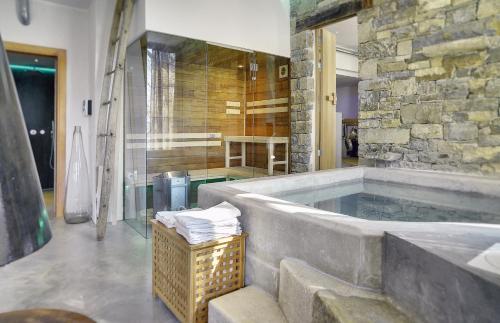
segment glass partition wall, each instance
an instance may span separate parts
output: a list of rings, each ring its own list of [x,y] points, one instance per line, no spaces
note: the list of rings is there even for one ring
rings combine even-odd
[[[186,203],[181,206],[172,202],[175,197],[167,198],[166,210],[197,207],[197,190],[201,184],[288,173],[290,134],[290,126],[288,58],[231,48],[188,38],[149,32],[129,46],[127,52],[124,124],[124,220],[147,238],[150,233],[149,219],[153,217],[153,196],[157,197],[153,184],[160,174],[183,171],[173,176],[188,175],[187,186],[183,191],[186,196]],[[175,181],[169,181],[170,185],[175,186]]]

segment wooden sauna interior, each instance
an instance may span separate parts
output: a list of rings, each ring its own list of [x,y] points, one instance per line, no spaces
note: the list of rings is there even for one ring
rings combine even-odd
[[[268,149],[266,144],[251,142],[231,142],[228,168],[226,154],[226,138],[233,136],[285,137],[290,146],[289,74],[289,59],[268,54],[231,48],[192,39],[154,33],[148,33],[128,47],[124,122],[125,154],[124,169],[125,181],[129,188],[149,184],[153,175],[170,171],[188,171],[192,181],[222,178],[235,179],[268,175]],[[282,161],[287,160],[285,144],[275,144],[274,160]],[[283,174],[286,168],[283,164],[273,166],[274,174]],[[242,145],[245,145],[245,167],[241,167],[242,160],[232,157],[241,155]]]
[[[144,75],[146,86],[144,95],[132,89],[125,115],[125,154],[136,155],[137,164],[143,166],[139,173],[146,171],[148,181],[155,174],[168,171],[187,170],[193,178],[200,180],[234,175],[238,178],[266,174],[268,160],[266,144],[246,142],[246,168],[241,170],[241,159],[230,159],[230,167],[225,166],[225,137],[230,136],[290,137],[289,83],[289,58],[225,47],[200,41],[174,36],[149,33],[140,41],[140,51],[135,49],[135,56],[140,52],[142,66],[145,70]],[[275,145],[275,160],[285,160],[285,145]],[[241,143],[231,143],[231,156],[241,156]],[[284,165],[275,165],[275,174],[282,174],[285,169]],[[140,80],[136,81],[136,88],[140,88]],[[131,167],[137,172],[137,167]]]

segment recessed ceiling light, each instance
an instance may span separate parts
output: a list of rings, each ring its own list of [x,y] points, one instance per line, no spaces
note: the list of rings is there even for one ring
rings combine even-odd
[[[40,62],[39,61],[38,58],[35,58],[34,61],[36,63]]]

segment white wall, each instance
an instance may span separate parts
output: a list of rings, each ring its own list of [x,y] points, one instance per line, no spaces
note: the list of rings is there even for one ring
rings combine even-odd
[[[146,15],[145,26],[147,30],[154,31],[208,41],[289,57],[290,53],[290,36],[289,0],[146,0],[145,15]]]
[[[344,51],[337,49],[336,52],[336,74],[353,77],[358,77],[358,57],[353,54],[344,52]]]
[[[89,89],[91,69],[89,63],[89,17],[88,10],[69,7],[39,0],[32,0],[31,5],[32,18],[29,26],[22,25],[17,18],[15,5],[16,1],[12,0],[2,0],[0,4],[0,32],[4,41],[10,41],[34,45],[63,49],[67,50],[67,121],[66,130],[67,134],[66,145],[66,165],[69,165],[73,128],[76,124],[82,127],[85,152],[88,160],[92,159],[92,151],[89,144],[89,139],[91,135],[91,118],[84,117],[81,108],[82,101],[91,97],[91,93]]]
[[[343,119],[350,118],[358,118],[359,103],[358,102],[358,88],[357,84],[353,84],[347,86],[337,87],[337,112],[342,112]]]

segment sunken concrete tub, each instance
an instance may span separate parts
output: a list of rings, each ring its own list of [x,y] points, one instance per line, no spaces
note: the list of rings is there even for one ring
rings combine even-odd
[[[500,234],[500,214],[500,183],[498,179],[430,171],[358,167],[351,168],[211,184],[199,186],[199,205],[205,209],[224,201],[232,203],[242,211],[241,221],[244,230],[250,234],[247,241],[246,284],[258,284],[276,297],[278,290],[279,262],[286,257],[301,259],[319,270],[360,288],[381,291],[383,287],[382,277],[384,246],[384,236],[386,232],[417,232],[444,233],[465,231],[470,232],[486,229],[472,225],[468,227],[459,222],[493,223],[490,235]],[[353,210],[366,219],[342,214],[343,209]],[[409,204],[394,203],[393,199],[414,201]],[[442,207],[436,210],[421,201]],[[339,201],[338,197],[346,196],[351,200]],[[448,212],[449,208],[458,208],[458,211]],[[381,201],[376,195],[384,193]],[[401,216],[401,209],[405,211],[405,217]]]

